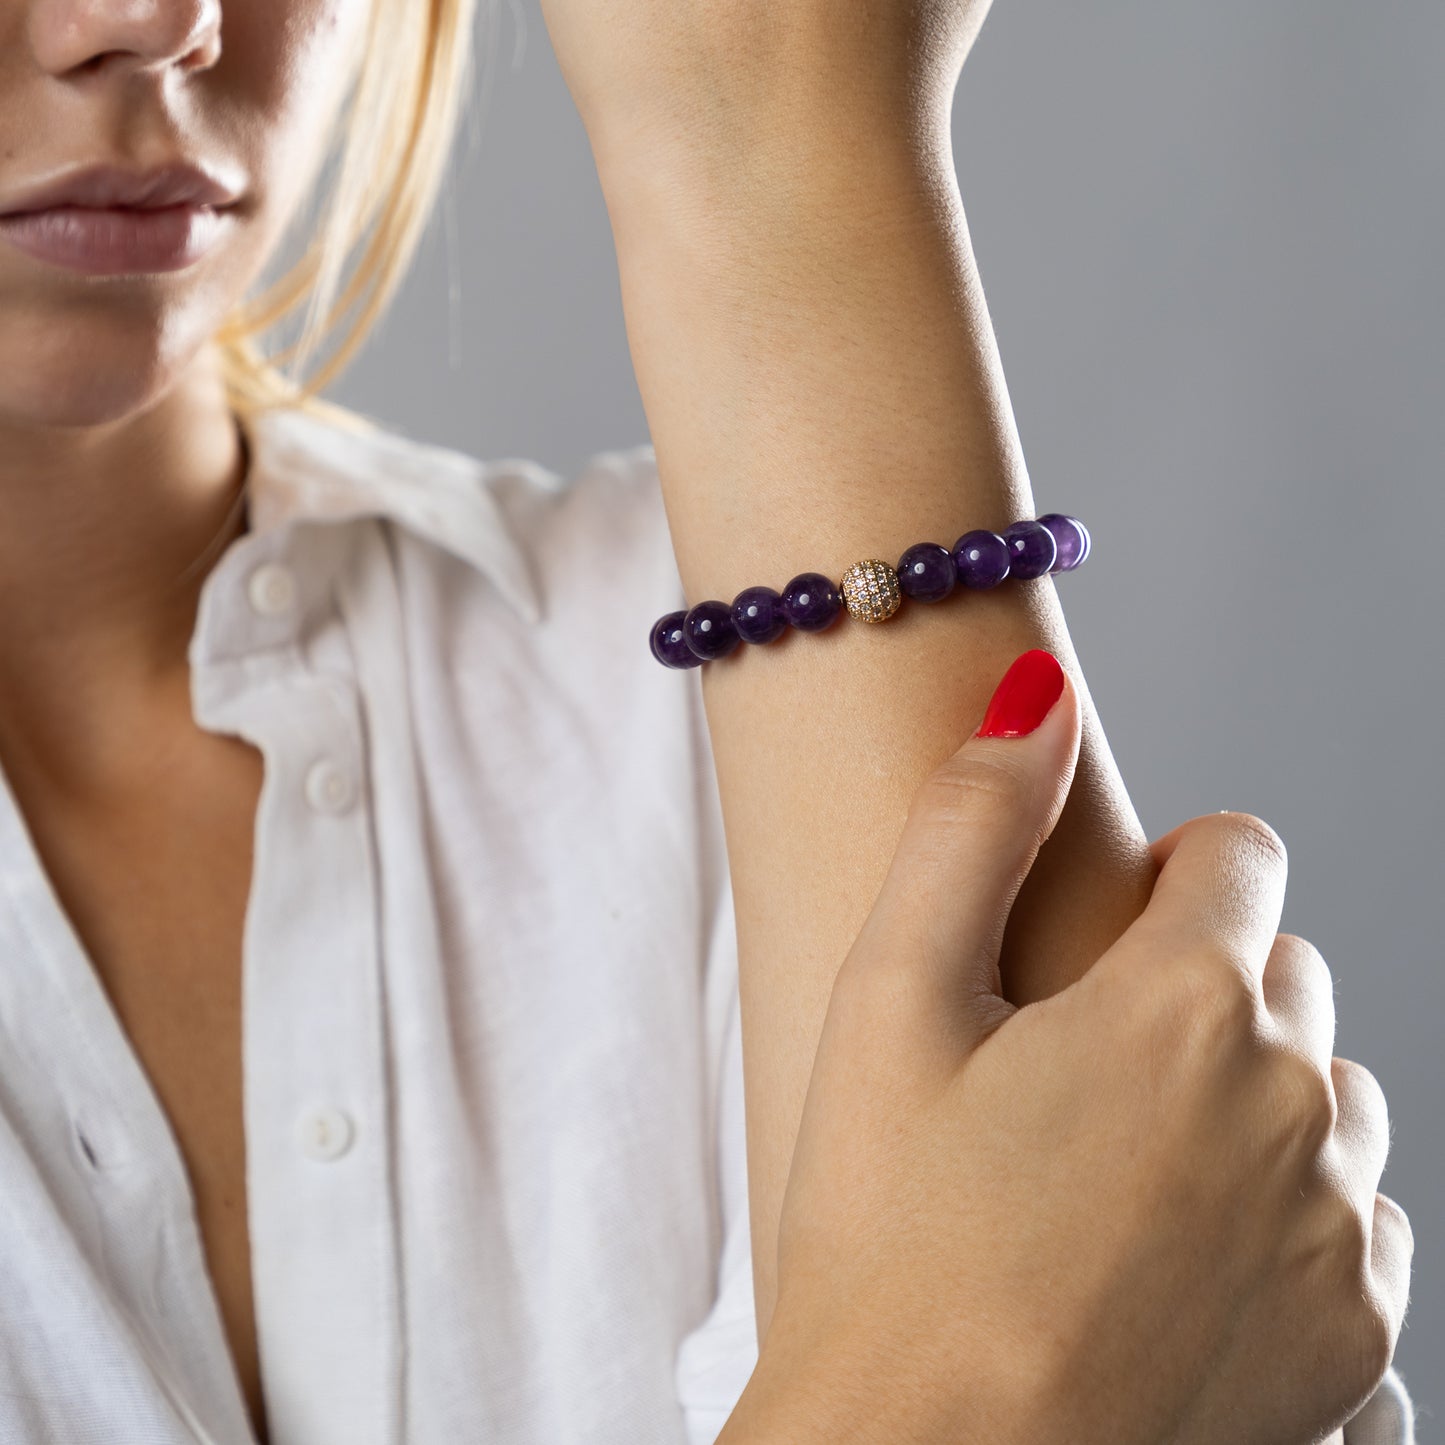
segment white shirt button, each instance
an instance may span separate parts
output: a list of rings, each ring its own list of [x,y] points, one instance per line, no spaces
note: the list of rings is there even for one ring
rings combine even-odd
[[[248,596],[254,610],[261,615],[275,616],[286,612],[295,604],[296,584],[293,574],[289,568],[280,563],[268,562],[257,567],[250,575],[248,583]]]
[[[329,1105],[318,1105],[304,1110],[298,1118],[296,1126],[297,1141],[302,1152],[309,1158],[320,1161],[334,1160],[346,1152],[355,1136],[350,1116],[339,1108]]]
[[[323,759],[313,764],[306,775],[305,790],[308,801],[316,811],[335,814],[347,811],[356,800],[356,784],[351,772],[330,759]]]

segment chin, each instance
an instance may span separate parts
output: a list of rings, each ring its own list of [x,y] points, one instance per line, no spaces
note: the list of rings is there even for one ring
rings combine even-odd
[[[190,369],[204,348],[209,333],[177,325],[174,318],[100,313],[87,318],[73,313],[37,327],[12,324],[0,325],[0,426],[51,428],[83,428],[118,423],[146,411],[165,397]]]

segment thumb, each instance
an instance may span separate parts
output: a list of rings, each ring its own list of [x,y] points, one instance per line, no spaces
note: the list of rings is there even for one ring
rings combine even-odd
[[[931,1041],[947,1046],[955,1067],[960,1043],[970,1051],[1014,1009],[1002,999],[999,956],[1007,919],[1023,882],[1061,814],[1075,772],[1081,729],[1077,691],[1059,661],[1049,651],[1034,649],[1019,655],[999,682],[976,733],[925,778],[912,799],[900,840],[872,911],[837,977],[844,988],[859,988],[883,1007],[865,1007],[870,1029],[902,1029],[898,1042],[915,1053]]]

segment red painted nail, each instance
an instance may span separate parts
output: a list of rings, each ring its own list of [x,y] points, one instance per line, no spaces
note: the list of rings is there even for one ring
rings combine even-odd
[[[1030,649],[1016,658],[1002,678],[991,699],[983,721],[975,735],[983,737],[1020,737],[1029,734],[1037,728],[1062,693],[1064,684],[1063,668],[1054,655],[1044,649]]]

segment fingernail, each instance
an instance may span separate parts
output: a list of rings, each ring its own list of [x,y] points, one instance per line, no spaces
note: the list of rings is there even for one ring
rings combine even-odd
[[[1044,649],[1030,649],[1015,659],[999,683],[990,701],[976,737],[1020,737],[1028,735],[1038,727],[1063,691],[1064,677],[1062,666],[1053,654]]]

